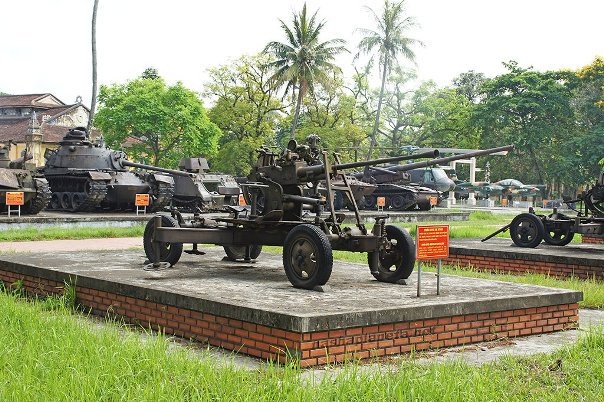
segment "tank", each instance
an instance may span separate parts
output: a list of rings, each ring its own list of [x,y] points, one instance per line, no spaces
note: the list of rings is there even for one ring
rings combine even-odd
[[[218,211],[223,209],[225,205],[237,205],[240,192],[240,188],[234,177],[226,174],[210,172],[209,164],[205,158],[200,157],[182,159],[179,163],[179,169],[184,172],[188,173],[188,176],[178,175],[173,176],[175,186],[172,201],[172,206],[184,212],[203,212]]]
[[[11,144],[0,145],[0,210],[3,212],[7,211],[6,200],[6,192],[23,192],[24,198],[24,204],[21,208],[21,213],[32,215],[37,214],[46,207],[51,197],[51,193],[47,181],[33,170],[25,169],[25,162],[32,157],[25,152],[22,157],[12,161],[9,158],[9,152]]]
[[[52,192],[49,209],[76,212],[82,212],[99,210],[118,211],[134,210],[136,194],[150,194],[150,203],[148,210],[152,212],[161,210],[170,203],[174,189],[174,181],[171,174],[187,174],[176,170],[167,169],[127,161],[126,153],[107,148],[102,140],[91,143],[85,127],[78,127],[69,130],[60,143],[58,149],[45,154],[46,162],[43,172]],[[130,171],[130,167],[141,169],[146,171]]]

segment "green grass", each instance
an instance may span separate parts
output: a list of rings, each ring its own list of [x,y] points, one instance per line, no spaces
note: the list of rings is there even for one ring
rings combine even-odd
[[[99,326],[77,315],[60,303],[54,303],[50,312],[45,301],[25,302],[17,296],[1,293],[0,301],[0,401],[72,401],[121,400],[130,401],[368,401],[424,400],[429,401],[482,401],[486,400],[543,401],[603,400],[604,396],[604,334],[602,329],[595,329],[585,334],[577,344],[554,353],[521,358],[507,357],[498,362],[476,367],[459,362],[419,364],[407,359],[368,369],[352,362],[338,370],[331,370],[315,382],[300,375],[302,371],[294,365],[282,366],[268,364],[254,370],[238,368],[232,364],[219,363],[219,359],[203,351],[192,353],[190,349],[174,346],[163,336],[141,337],[140,333],[127,330],[115,324]]]
[[[130,227],[84,227],[62,228],[57,227],[53,228],[33,228],[11,229],[0,232],[0,242],[27,241],[57,240],[68,239],[108,238],[131,237],[143,237],[144,225],[134,225]]]

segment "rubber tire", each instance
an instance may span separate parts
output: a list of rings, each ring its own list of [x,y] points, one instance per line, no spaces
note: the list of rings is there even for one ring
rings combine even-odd
[[[390,199],[390,206],[395,210],[402,210],[403,206],[405,205],[405,201],[402,195],[393,195]]]
[[[223,247],[226,254],[228,260],[232,261],[245,260],[245,250],[246,246],[242,246],[224,245]],[[261,253],[262,249],[262,245],[251,245],[250,255],[251,259],[257,259]]]
[[[529,213],[522,213],[515,217],[510,224],[510,235],[513,241],[517,246],[525,248],[533,248],[539,245],[544,238],[545,229],[543,223],[540,218],[533,214]]]
[[[167,262],[174,266],[178,262],[182,254],[183,248],[183,243],[162,243],[163,248],[160,253],[160,262]],[[151,218],[145,227],[143,240],[145,253],[148,259],[151,263],[155,263],[153,254],[154,248],[152,240],[152,235],[155,228],[154,222],[154,218]],[[176,228],[180,226],[175,219],[167,215],[161,215],[162,223],[162,227],[172,227]]]
[[[300,224],[289,231],[284,241],[283,254],[283,262],[286,275],[293,286],[297,288],[310,289],[326,284],[331,275],[333,264],[333,257],[331,245],[326,235],[316,226],[309,224]],[[301,255],[305,260],[310,258],[314,254],[314,270],[305,276],[296,272],[296,267],[294,264],[294,253],[304,251],[304,249],[313,251],[310,255]]]
[[[368,252],[368,262],[372,274],[378,281],[383,282],[394,283],[402,279],[407,279],[413,271],[415,265],[416,255],[416,251],[415,244],[413,239],[406,229],[391,225],[386,225],[385,229],[388,242],[397,241],[390,253],[383,249],[373,252]]]
[[[566,230],[551,230],[547,228],[547,223],[544,227],[544,234],[543,239],[547,244],[555,246],[564,246],[570,243],[574,236],[574,232],[572,232],[571,227],[572,222],[569,220]]]

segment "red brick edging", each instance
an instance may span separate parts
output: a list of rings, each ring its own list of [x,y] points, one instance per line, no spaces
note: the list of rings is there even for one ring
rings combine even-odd
[[[344,361],[348,359],[363,359],[416,351],[461,345],[504,338],[545,333],[578,327],[578,304],[576,303],[469,314],[314,332],[294,332],[151,301],[75,285],[77,302],[99,316],[114,315],[122,317],[128,322],[201,342],[265,359],[273,359],[283,362],[293,358],[304,367]],[[26,292],[37,295],[61,294],[65,285],[61,282],[0,270],[0,280],[9,285],[21,281]]]
[[[589,244],[604,244],[604,237],[599,237],[586,235],[582,235],[582,243]]]

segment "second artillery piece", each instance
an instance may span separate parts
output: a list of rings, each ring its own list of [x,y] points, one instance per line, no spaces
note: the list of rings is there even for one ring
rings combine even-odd
[[[283,263],[286,275],[294,287],[312,289],[326,284],[331,275],[333,262],[332,250],[367,252],[370,272],[379,281],[393,283],[409,277],[415,265],[415,243],[406,230],[385,223],[387,216],[378,216],[372,229],[368,230],[362,222],[344,170],[400,160],[406,157],[400,157],[341,164],[338,156],[334,154],[335,164],[331,164],[327,154],[318,147],[319,137],[312,135],[307,138],[307,144],[299,145],[293,139],[281,154],[274,153],[265,148],[259,149],[258,161],[248,177],[248,182],[241,185],[249,207],[230,206],[231,216],[212,219],[198,215],[187,221],[177,210],[170,215],[157,215],[148,222],[144,234],[144,249],[150,263],[145,269],[159,269],[166,265],[174,265],[180,260],[184,243],[194,244],[191,253],[198,254],[197,244],[214,244],[223,246],[228,259],[248,261],[259,257],[263,245],[283,246]],[[334,191],[342,191],[352,200],[356,223],[353,227],[343,226],[344,214],[334,213]],[[319,192],[318,183],[324,181],[325,197]],[[316,190],[312,193],[305,192],[306,186]],[[330,212],[326,215],[322,212],[327,204]],[[257,202],[261,194],[263,201],[262,206]]]
[[[513,150],[513,145],[494,148],[474,151],[447,157],[439,157],[438,150],[404,157],[408,159],[433,158],[428,160],[400,165],[392,165],[384,167],[369,166],[363,171],[352,175],[357,179],[376,184],[377,188],[372,194],[364,198],[364,207],[368,209],[375,208],[377,203],[377,197],[385,197],[385,209],[402,210],[414,209],[425,210],[430,210],[440,197],[440,192],[431,188],[411,184],[410,170],[428,167],[463,159]]]
[[[159,211],[170,203],[174,189],[174,182],[171,176],[163,173],[178,175],[190,175],[185,172],[130,162],[122,151],[108,149],[103,142],[91,142],[85,127],[76,127],[68,132],[59,144],[59,149],[45,153],[46,163],[42,170],[52,192],[49,209],[78,212],[98,209],[111,210],[129,210],[135,207],[136,194],[150,194],[149,211]],[[129,167],[153,171],[157,173],[130,171]]]

